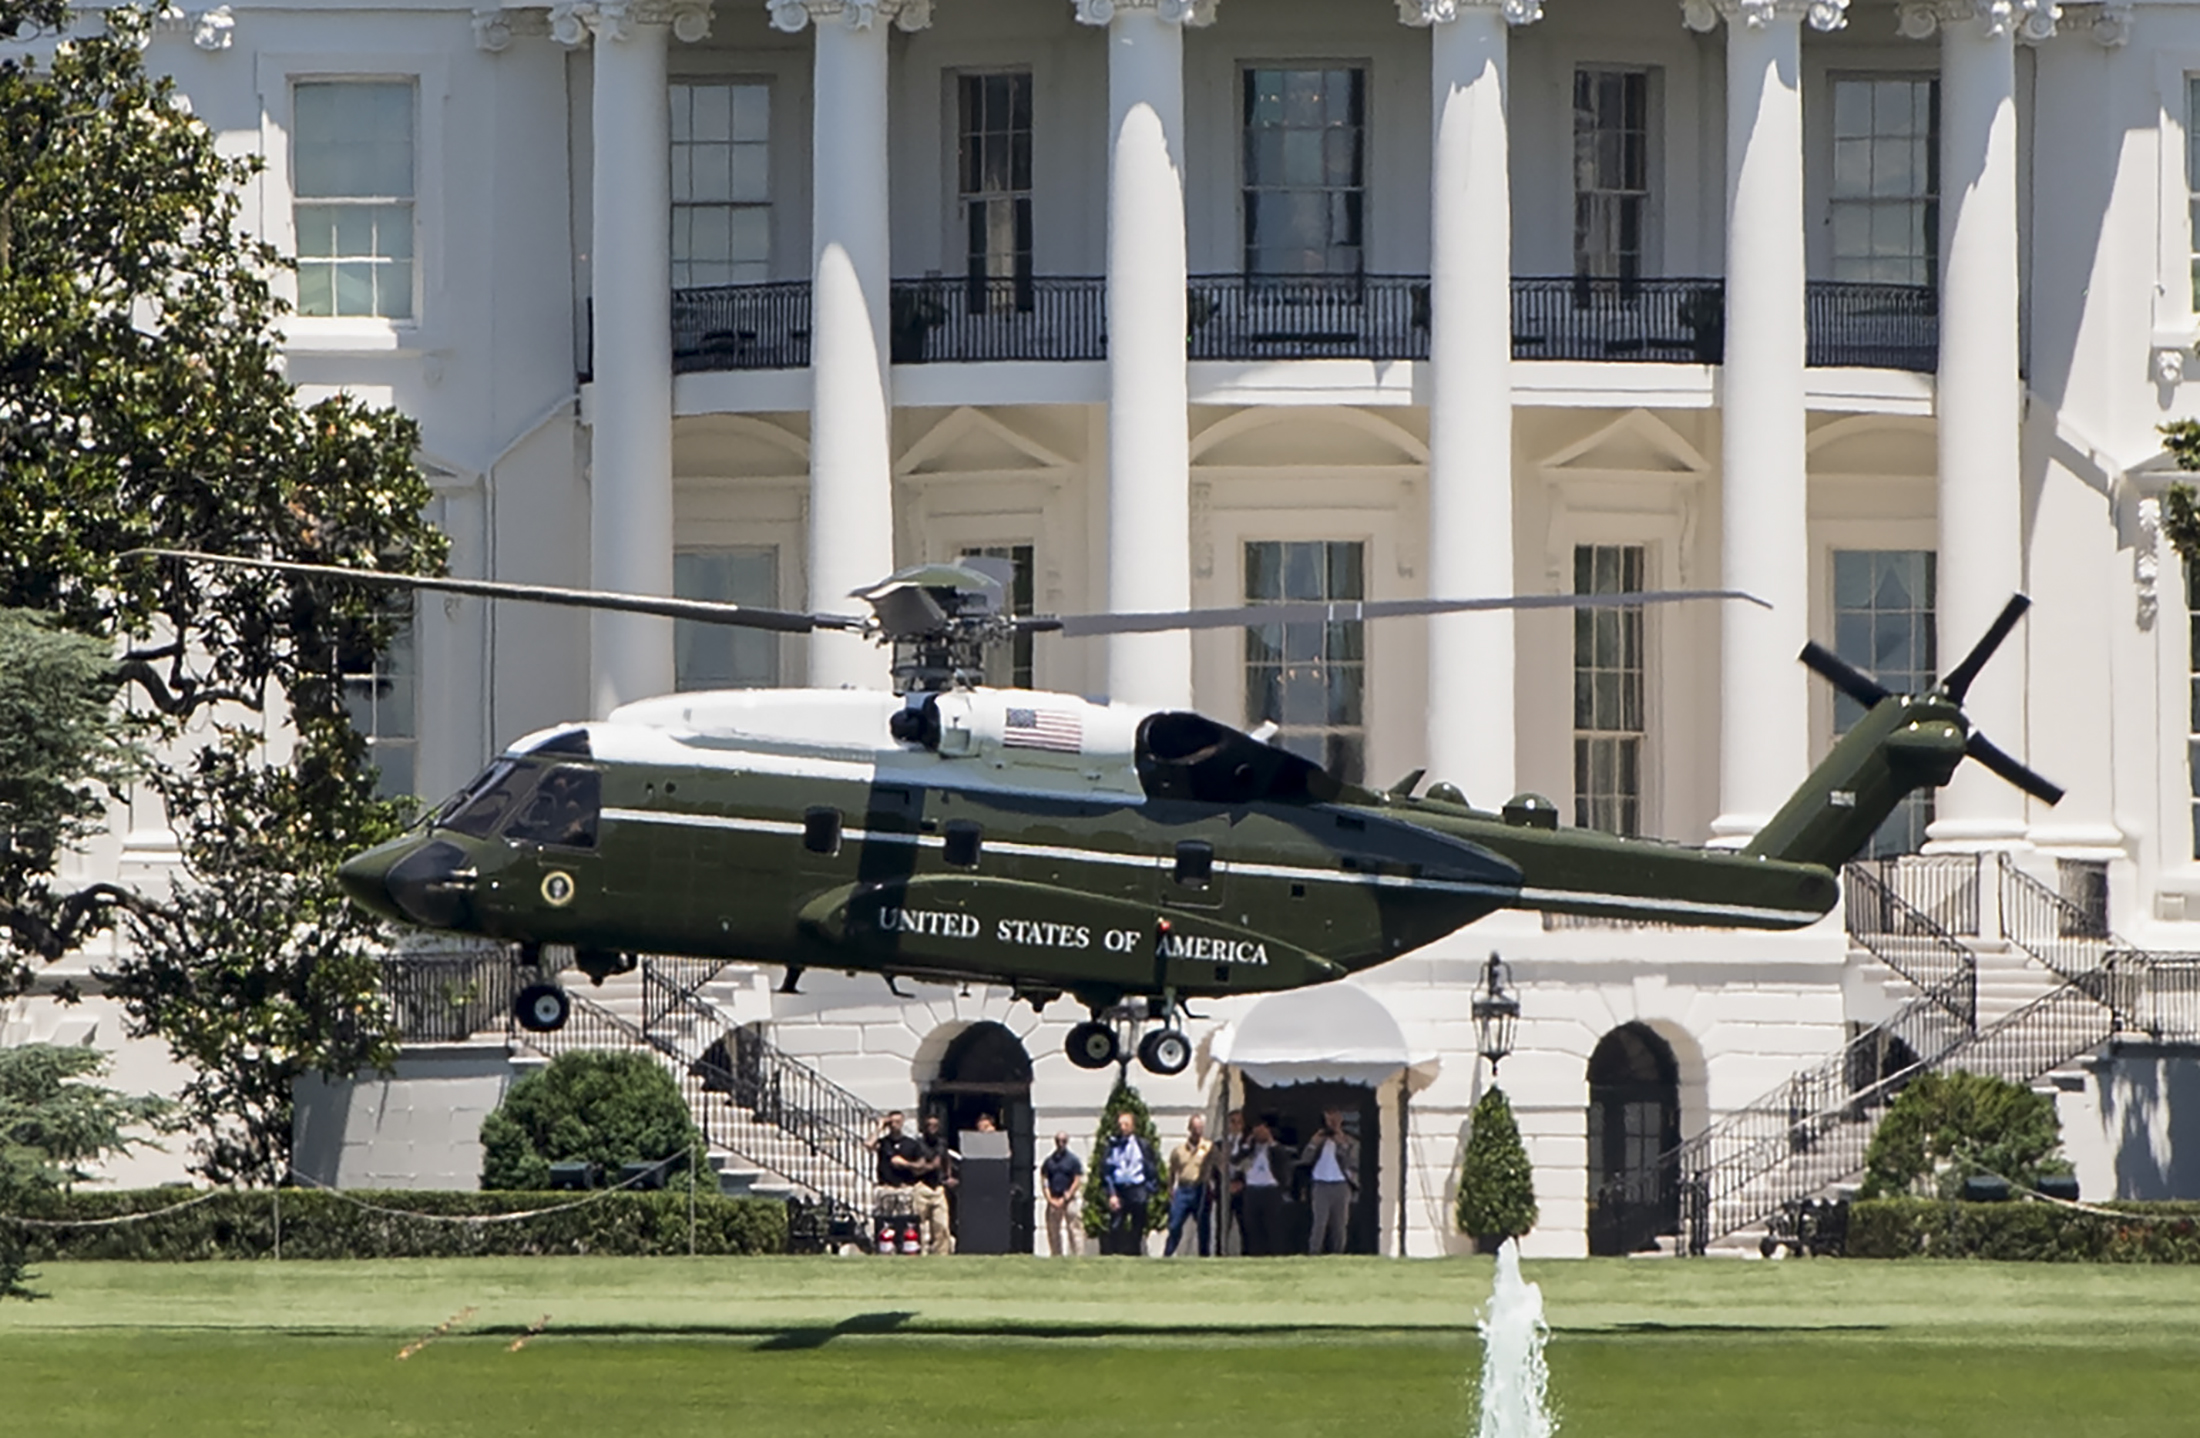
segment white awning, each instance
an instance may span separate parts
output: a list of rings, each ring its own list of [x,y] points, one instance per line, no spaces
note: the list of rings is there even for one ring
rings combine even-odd
[[[1348,980],[1270,995],[1256,1003],[1242,1020],[1218,1034],[1211,1049],[1214,1060],[1237,1068],[1252,1081],[1267,1088],[1317,1082],[1346,1082],[1377,1086],[1416,1063],[1397,1019],[1378,997]]]

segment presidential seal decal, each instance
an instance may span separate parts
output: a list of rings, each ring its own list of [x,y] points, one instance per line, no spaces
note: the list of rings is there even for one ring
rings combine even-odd
[[[553,907],[563,907],[570,903],[575,893],[575,884],[571,875],[563,871],[552,871],[545,876],[540,887],[542,898]]]

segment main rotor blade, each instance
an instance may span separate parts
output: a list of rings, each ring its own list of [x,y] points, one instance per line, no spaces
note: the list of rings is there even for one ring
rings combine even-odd
[[[1816,641],[1809,641],[1799,655],[1800,662],[1832,683],[1837,688],[1868,710],[1890,695],[1889,691],[1868,675]]]
[[[1701,590],[1579,595],[1537,595],[1463,599],[1286,602],[1179,611],[1027,617],[1015,621],[1019,630],[1060,633],[1069,637],[1221,628],[1284,623],[1345,623],[1396,617],[1427,616],[1467,612],[1632,607],[1700,600],[1739,600],[1769,608],[1768,602],[1739,590]]]
[[[321,578],[421,592],[518,601],[607,612],[636,614],[787,633],[803,633],[815,630],[863,630],[866,621],[858,616],[798,613],[720,602],[496,581],[421,576],[168,549],[140,549],[126,552],[123,557],[148,556],[311,578]]]
[[[2019,593],[2013,596],[1989,628],[1959,665],[1944,678],[1941,687],[1948,697],[1960,705],[1979,673],[2032,604],[2026,595]]]
[[[2056,805],[2064,795],[2065,790],[2039,774],[1994,744],[1983,735],[1975,731],[1970,734],[1966,746],[1967,753],[1991,771],[2028,794],[2050,806]]]

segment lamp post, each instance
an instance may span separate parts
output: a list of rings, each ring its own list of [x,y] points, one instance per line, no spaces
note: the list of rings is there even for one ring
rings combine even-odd
[[[1479,1053],[1491,1063],[1493,1076],[1502,1059],[1511,1053],[1520,1014],[1520,1003],[1510,990],[1511,970],[1494,950],[1486,963],[1482,989],[1472,1002],[1472,1013],[1477,1029]]]

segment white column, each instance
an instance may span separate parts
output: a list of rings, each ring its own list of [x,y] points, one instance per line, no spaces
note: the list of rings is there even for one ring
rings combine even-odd
[[[929,0],[779,0],[770,7],[774,26],[792,32],[815,19],[812,232],[810,493],[806,524],[809,607],[822,611],[862,612],[849,593],[877,582],[894,569],[890,356],[887,338],[890,276],[887,23],[918,30],[930,21]],[[813,686],[884,688],[889,682],[887,654],[870,642],[843,634],[818,634],[810,639],[809,681]]]
[[[1075,0],[1078,21],[1107,27],[1110,143],[1106,294],[1109,374],[1107,606],[1114,612],[1178,610],[1190,605],[1190,527],[1182,28],[1212,23],[1216,0]],[[1165,707],[1190,707],[1191,636],[1180,632],[1114,636],[1108,640],[1108,690],[1115,700]]]
[[[1443,598],[1502,596],[1514,592],[1510,199],[1508,112],[1509,27],[1541,18],[1540,0],[1398,0],[1403,22],[1431,28],[1432,91],[1430,421],[1428,593]],[[1472,800],[1494,808],[1515,791],[1515,618],[1509,613],[1441,617],[1430,620],[1425,751],[1432,775],[1459,785]]]
[[[1808,674],[1795,660],[1808,637],[1805,316],[1802,113],[1799,79],[1802,20],[1826,30],[1843,24],[1842,0],[1688,0],[1683,12],[1690,27],[1707,30],[1718,16],[1726,19],[1728,223],[1726,239],[1725,350],[1721,374],[1721,584],[1768,600],[1770,609],[1734,602],[1721,611],[1720,813],[1713,823],[1713,841],[1738,845],[1761,828],[1807,771],[1809,756]]]
[[[1928,33],[1936,20],[1941,34],[1941,305],[1937,386],[1938,502],[1938,649],[1941,668],[1951,668],[1967,653],[2025,578],[2021,531],[2018,222],[2014,44],[2020,29],[2036,40],[2053,35],[2055,13],[2046,0],[1975,4],[1959,0],[1902,13],[1906,34]],[[2021,792],[1974,764],[1965,764],[1938,797],[1930,835],[1933,849],[2013,848],[2025,838],[2026,800]],[[1964,706],[1978,727],[2012,752],[2023,753],[2024,632],[2019,630],[1978,678]]]
[[[643,21],[626,0],[604,0],[554,9],[553,34],[570,45],[594,37],[593,88],[592,294],[594,395],[591,470],[591,584],[601,589],[670,595],[673,547],[669,114],[667,83],[668,25]],[[591,687],[593,712],[599,716],[622,704],[673,688],[673,627],[670,620],[598,613],[591,617]]]

